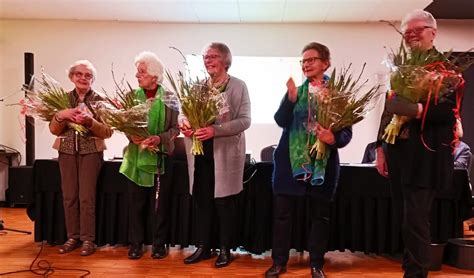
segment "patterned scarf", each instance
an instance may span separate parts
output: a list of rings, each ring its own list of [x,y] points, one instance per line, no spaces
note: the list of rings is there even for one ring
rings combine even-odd
[[[158,173],[158,164],[159,166],[159,173],[164,175],[164,156],[153,153],[145,149],[142,150],[139,145],[130,142],[125,151],[123,161],[120,168],[120,172],[139,186],[150,187],[154,186],[154,175]],[[150,134],[157,135],[164,131],[165,125],[165,106],[161,99],[164,93],[162,86],[159,86],[155,95],[155,98],[148,114],[148,130]],[[146,95],[143,89],[140,88],[135,91],[135,96],[138,101],[142,103],[146,102]],[[164,152],[164,144],[159,144],[159,151]]]
[[[309,148],[315,143],[316,139],[315,135],[307,132],[306,126],[308,123],[308,119],[309,113],[314,113],[315,116],[317,107],[312,107],[311,111],[308,111],[308,107],[315,104],[308,99],[308,94],[309,80],[307,79],[298,89],[298,93],[297,102],[293,110],[293,120],[289,128],[289,147],[290,161],[292,169],[293,177],[298,180],[309,181],[311,185],[315,186],[324,184],[325,170],[328,158],[320,160],[316,160],[309,155]],[[327,81],[328,77],[325,75],[323,80]]]

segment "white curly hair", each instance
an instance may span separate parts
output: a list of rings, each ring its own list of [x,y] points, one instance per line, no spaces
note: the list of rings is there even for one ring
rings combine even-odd
[[[135,66],[137,66],[141,63],[144,63],[147,67],[147,72],[151,75],[157,77],[157,84],[161,84],[163,80],[164,69],[164,65],[163,64],[156,54],[150,51],[143,51],[136,56],[134,62]]]

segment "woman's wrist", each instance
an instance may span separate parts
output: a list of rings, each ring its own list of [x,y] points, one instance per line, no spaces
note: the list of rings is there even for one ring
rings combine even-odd
[[[421,103],[417,103],[418,105],[418,109],[416,117],[416,119],[420,119],[422,116],[423,109],[423,105]]]
[[[55,120],[60,123],[64,121],[64,119],[62,119],[59,115],[59,113],[56,113],[55,116]]]

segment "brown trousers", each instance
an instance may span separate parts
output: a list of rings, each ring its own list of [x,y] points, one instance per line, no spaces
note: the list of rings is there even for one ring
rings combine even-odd
[[[103,151],[98,153],[69,155],[64,153],[59,153],[59,163],[61,175],[61,184],[67,234],[68,238],[79,239],[83,241],[95,241],[95,219],[96,214],[95,210],[96,202],[96,189],[98,177],[103,163]]]

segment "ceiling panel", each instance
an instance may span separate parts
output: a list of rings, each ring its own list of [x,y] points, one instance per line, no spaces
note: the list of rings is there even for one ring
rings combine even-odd
[[[407,12],[416,8],[423,9],[428,6],[433,9],[433,13],[436,18],[449,18],[474,19],[474,0],[410,0],[0,0],[0,18],[9,19],[57,19],[90,20],[136,21],[155,22],[185,22],[198,23],[202,22],[225,23],[243,23],[250,22],[273,23],[314,22],[330,22],[351,21],[356,22],[377,21],[381,19],[393,21],[400,20]]]
[[[199,22],[221,22],[225,23],[230,22],[240,22],[238,3],[237,0],[207,1],[201,1],[194,0],[192,3],[193,8],[197,16]]]
[[[240,18],[241,22],[267,22],[270,20],[273,22],[280,22],[283,20],[283,16],[285,8],[285,0],[277,1],[257,1],[245,0],[238,3],[240,14]]]
[[[331,6],[330,1],[311,2],[303,1],[296,1],[291,3],[287,2],[285,11],[283,17],[283,22],[323,22],[330,7]]]
[[[338,3],[332,3],[329,8],[324,21],[329,22],[345,22],[364,21],[368,21],[368,20],[374,12],[375,7],[379,4],[367,5],[362,5],[359,3],[351,3],[353,2],[347,3],[340,2]]]

